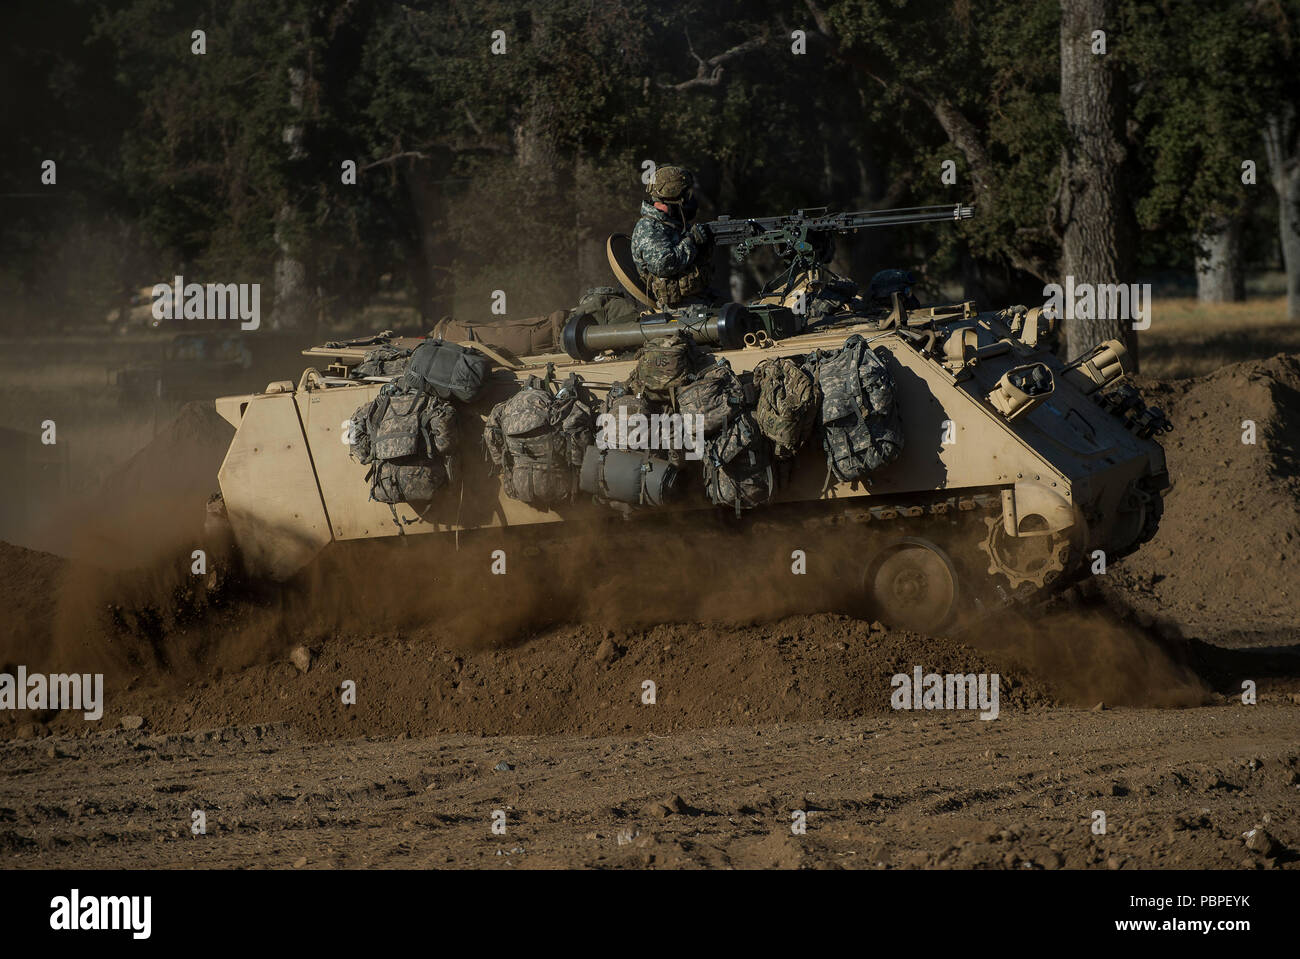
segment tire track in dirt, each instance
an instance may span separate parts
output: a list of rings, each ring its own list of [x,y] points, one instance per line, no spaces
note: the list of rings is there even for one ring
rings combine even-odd
[[[1289,704],[1180,711],[1046,709],[989,723],[935,717],[687,731],[665,737],[507,737],[302,743],[281,726],[188,735],[103,734],[87,740],[54,740],[55,758],[43,742],[0,744],[9,775],[0,820],[0,844],[8,866],[290,866],[303,857],[311,867],[480,865],[913,867],[982,866],[1025,868],[1103,867],[1297,868],[1300,827],[1290,814],[1300,773],[1300,748],[1293,737],[1299,709]],[[1242,834],[1264,819],[1279,848],[1267,856],[1247,849]],[[192,808],[207,809],[209,833],[191,838],[187,828]],[[492,836],[486,826],[494,808],[507,810],[508,835]],[[789,834],[793,809],[808,811],[807,835]],[[1107,813],[1107,835],[1091,834],[1093,810]]]

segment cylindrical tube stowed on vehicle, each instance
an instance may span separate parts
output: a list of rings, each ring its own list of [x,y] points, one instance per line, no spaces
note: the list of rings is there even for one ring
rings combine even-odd
[[[612,501],[633,505],[661,506],[676,499],[681,491],[679,470],[666,460],[641,450],[601,449],[593,445],[586,449],[580,473],[580,490],[605,497]]]
[[[681,331],[689,333],[696,342],[715,345],[728,350],[742,348],[746,334],[761,328],[759,319],[741,304],[729,303],[719,308],[694,313],[670,314],[656,314],[635,323],[600,325],[588,315],[580,314],[570,319],[563,330],[562,339],[565,352],[575,359],[588,361],[606,350],[622,352],[636,349],[653,339]]]

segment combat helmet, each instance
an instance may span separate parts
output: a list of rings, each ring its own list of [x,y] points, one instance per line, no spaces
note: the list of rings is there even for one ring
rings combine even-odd
[[[653,177],[647,185],[647,190],[653,202],[675,208],[683,227],[696,216],[698,204],[693,187],[693,178],[691,172],[683,167],[675,165],[665,165],[657,168]]]
[[[665,165],[657,168],[653,177],[647,185],[647,191],[654,200],[670,204],[679,204],[687,200],[692,192],[692,179],[688,170],[678,165]]]

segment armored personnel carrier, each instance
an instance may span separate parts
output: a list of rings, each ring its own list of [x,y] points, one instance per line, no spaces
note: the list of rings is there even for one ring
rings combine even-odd
[[[486,326],[466,342],[380,336],[307,348],[310,365],[297,380],[274,381],[260,394],[220,397],[216,410],[238,429],[219,473],[221,496],[212,509],[226,521],[249,574],[290,578],[334,542],[421,534],[446,537],[449,552],[468,530],[546,531],[546,537],[603,522],[611,540],[655,524],[695,526],[707,519],[754,530],[754,548],[790,549],[799,536],[763,540],[774,531],[820,529],[841,543],[834,575],[854,584],[854,602],[876,618],[921,629],[940,629],[966,610],[1030,599],[1066,585],[1103,559],[1112,563],[1154,534],[1169,481],[1158,435],[1171,427],[1125,380],[1125,349],[1112,340],[1067,363],[1055,356],[1056,320],[1039,308],[980,309],[972,302],[919,306],[902,271],[884,271],[865,290],[827,272],[828,237],[846,229],[965,218],[972,209],[962,206],[830,216],[815,210],[762,220],[719,220],[710,225],[717,242],[748,251],[769,244],[789,267],[750,304],[689,304],[669,311],[652,302],[630,263],[626,236],[609,238],[610,269],[643,311],[634,322],[606,323],[575,311],[551,348],[525,356],[494,343]],[[610,428],[619,412],[698,414],[694,452],[615,438],[603,443],[597,416]],[[666,349],[687,362],[672,382],[651,382]],[[788,411],[789,436],[772,435],[773,409]],[[432,349],[457,362],[425,364],[416,376],[419,357]],[[424,472],[402,473],[401,464],[422,463]],[[430,368],[471,374],[439,378]]]

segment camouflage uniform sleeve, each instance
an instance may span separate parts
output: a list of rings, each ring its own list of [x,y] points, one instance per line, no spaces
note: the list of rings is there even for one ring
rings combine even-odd
[[[676,232],[648,218],[642,217],[634,227],[631,243],[633,260],[639,269],[659,277],[671,277],[679,275],[691,267],[697,256],[696,245],[689,235],[676,236]]]

